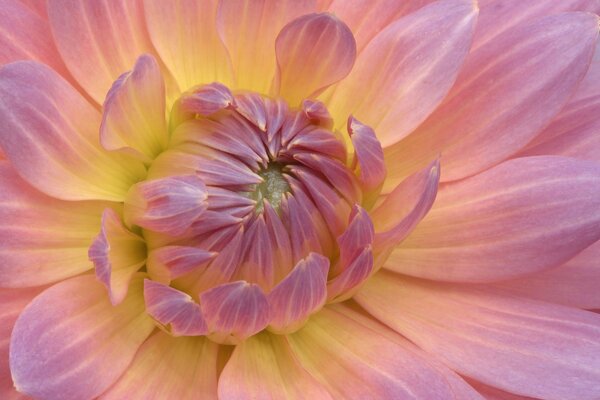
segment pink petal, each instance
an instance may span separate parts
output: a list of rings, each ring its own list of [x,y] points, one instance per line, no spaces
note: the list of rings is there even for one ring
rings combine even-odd
[[[183,95],[181,98],[180,108],[185,112],[207,116],[211,115],[223,109],[233,106],[235,102],[235,100],[230,90],[224,85],[217,82],[206,85],[200,86]]]
[[[530,397],[521,396],[506,392],[499,389],[488,386],[476,381],[472,380],[468,380],[469,384],[474,388],[487,400],[536,400]]]
[[[99,400],[150,399],[169,399],[188,400],[217,398],[217,359],[219,346],[212,342],[203,338],[193,337],[184,337],[174,338],[162,332],[157,332],[141,346],[131,364],[118,381],[100,396]]]
[[[225,400],[250,399],[271,399],[292,400],[308,398],[322,400],[332,399],[327,390],[316,381],[299,363],[295,357],[285,337],[281,335],[273,335],[264,333],[250,338],[236,347],[219,378],[219,399]]]
[[[100,0],[47,0],[49,18],[53,35],[61,55],[74,77],[95,101],[100,104],[114,81],[124,72],[130,69],[139,55],[151,51],[152,47],[146,31],[141,0],[122,1]]]
[[[600,309],[600,303],[600,258],[600,241],[592,245],[561,266],[518,279],[499,283],[494,286],[516,295],[584,309]]]
[[[195,175],[185,175],[145,181],[138,183],[131,188],[125,202],[125,219],[128,225],[134,224],[154,231],[178,235],[186,231],[200,216],[207,208],[206,200],[207,196],[206,187],[202,179]]]
[[[413,232],[391,256],[385,267],[402,273],[425,278],[445,281],[486,282],[514,278],[562,264],[596,241],[600,239],[600,215],[597,211],[600,206],[600,166],[590,162],[550,156],[546,157],[531,157],[511,160],[472,178],[442,187],[435,206]]]
[[[41,285],[58,281],[85,272],[93,267],[87,256],[87,249],[100,228],[102,210],[111,203],[97,202],[69,202],[56,200],[38,192],[21,179],[5,160],[0,163],[0,221],[0,287],[24,287]]]
[[[278,333],[288,333],[298,330],[306,321],[310,315],[321,309],[325,302],[327,295],[326,287],[329,262],[327,258],[315,253],[310,253],[306,258],[297,263],[291,273],[274,287],[267,297],[270,307],[270,315],[269,330]]]
[[[356,55],[356,46],[352,33],[344,23],[332,15],[324,14],[309,14],[298,18],[287,24],[281,31],[276,39],[275,46],[278,67],[276,80],[278,92],[291,105],[299,105],[303,99],[314,96],[327,87],[345,77],[350,71],[354,63]]]
[[[356,292],[372,273],[374,265],[374,259],[372,245],[368,245],[350,262],[340,274],[328,282],[327,287],[327,298],[328,302],[340,302],[349,299]]]
[[[491,167],[519,151],[551,121],[566,103],[587,71],[598,35],[598,17],[587,13],[564,13],[525,22],[490,41],[471,54],[464,66],[455,86],[441,106],[415,132],[386,152],[390,184],[441,153],[444,170],[442,180],[446,181],[464,178]]]
[[[401,277],[389,272],[380,272],[354,297],[366,310],[428,352],[433,354],[457,372],[491,386],[516,394],[552,400],[575,400],[596,399],[600,394],[600,388],[597,384],[600,380],[600,315],[571,308],[504,295],[489,288],[476,289],[465,286],[434,283]]]
[[[275,283],[276,279],[276,271],[279,267],[274,260],[274,255],[276,244],[269,233],[269,229],[262,214],[251,222],[248,222],[245,226],[242,261],[239,266],[234,280],[243,280],[258,284],[263,290],[267,291],[271,289]]]
[[[384,156],[382,147],[374,132],[370,127],[363,124],[351,115],[348,120],[348,132],[351,138],[355,153],[356,161],[358,165],[360,182],[364,190],[368,192],[375,192],[376,197],[386,177],[386,168],[384,162]]]
[[[113,84],[107,95],[103,106],[104,112],[100,132],[100,141],[103,147],[108,150],[118,150],[139,157],[143,160],[151,160],[167,146],[168,136],[165,114],[165,90],[164,83],[159,66],[155,59],[150,55],[145,54],[139,57],[132,71],[123,74]]]
[[[36,12],[42,17],[46,19],[48,18],[47,13],[47,4],[45,1],[35,0],[20,0],[21,3],[23,3],[29,7]]]
[[[148,273],[153,280],[168,284],[172,280],[188,274],[202,268],[216,256],[216,253],[207,251],[196,247],[174,246],[165,246],[150,251],[148,255],[147,266]]]
[[[95,281],[95,277],[88,275],[64,281],[46,290],[27,306],[16,322],[10,342],[10,364],[12,376],[18,391],[39,399],[83,400],[95,398],[113,384],[129,365],[138,348],[154,328],[151,319],[145,316],[141,291],[141,278],[137,278],[127,299],[116,307],[111,305],[101,284]]]
[[[18,62],[6,66],[0,70],[0,116],[4,126],[0,132],[0,144],[11,163],[22,177],[38,189],[54,197],[70,200],[100,199],[122,201],[125,193],[131,184],[142,179],[146,173],[143,165],[107,154],[98,144],[98,128],[100,124],[100,114],[81,95],[55,72],[43,65],[35,62]]]
[[[356,65],[351,74],[338,85],[328,105],[336,120],[337,126],[343,126],[351,112],[357,118],[374,129],[384,148],[395,143],[413,131],[439,104],[454,82],[469,48],[478,12],[472,0],[444,0],[435,2],[391,24],[378,34],[359,55]]]
[[[152,43],[163,61],[176,80],[181,90],[185,91],[197,85],[215,82],[220,82],[229,86],[232,82],[232,71],[227,52],[217,34],[215,21],[217,6],[217,0],[196,1],[192,0],[176,0],[166,2],[162,0],[143,0],[147,26]]]
[[[362,207],[355,205],[349,218],[349,223],[343,233],[337,237],[337,241],[340,253],[338,262],[334,267],[332,271],[333,275],[337,275],[347,267],[355,258],[361,254],[366,247],[372,245],[374,240],[374,226],[368,213]]]
[[[221,39],[229,51],[234,71],[236,71],[236,86],[241,89],[255,91],[261,93],[267,93],[272,82],[272,78],[275,74],[276,63],[275,56],[275,39],[283,27],[290,21],[297,17],[315,11],[316,5],[314,0],[228,0],[219,2],[217,14],[217,29]]]
[[[324,103],[315,100],[305,99],[302,103],[302,109],[306,117],[314,123],[323,126],[327,129],[332,129],[333,120],[331,116]]]
[[[209,337],[220,342],[238,344],[247,338],[257,333],[266,327],[269,321],[269,305],[266,297],[258,285],[241,281],[237,281],[217,286],[200,294],[200,301],[202,312],[208,325]]]
[[[468,385],[455,376],[451,379],[449,371],[442,373],[437,365],[433,366],[427,358],[413,350],[412,346],[397,335],[389,338],[389,330],[370,319],[356,320],[348,308],[333,308],[327,307],[313,316],[305,328],[287,337],[294,355],[303,367],[329,391],[334,399],[451,399],[462,400],[479,398]]]
[[[123,225],[120,215],[112,209],[106,208],[102,215],[102,224],[100,232],[91,245],[88,252],[89,259],[94,263],[96,276],[108,290],[111,303],[116,306],[125,299],[131,280],[137,272],[146,262],[146,245],[144,239],[130,231]]]
[[[167,329],[173,336],[195,336],[207,334],[207,326],[201,312],[200,307],[188,294],[160,283],[145,279],[144,282],[144,296],[147,313]]]

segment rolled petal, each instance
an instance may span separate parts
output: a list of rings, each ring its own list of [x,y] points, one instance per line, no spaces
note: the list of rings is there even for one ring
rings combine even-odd
[[[207,334],[207,326],[200,309],[200,306],[187,294],[163,284],[146,279],[144,281],[144,296],[147,313],[164,327],[169,332],[174,336],[195,336]]]
[[[513,294],[526,297],[583,309],[600,309],[600,264],[600,241],[592,245],[561,266],[517,279],[496,284],[495,286]]]
[[[303,398],[307,398],[323,400],[332,399],[328,391],[301,366],[292,352],[285,336],[263,333],[250,338],[236,347],[219,378],[219,399],[226,400],[235,400],[243,398],[256,399],[272,399],[293,400]]]
[[[380,143],[372,129],[351,116],[348,120],[348,132],[351,138],[355,153],[356,160],[359,172],[359,176],[360,182],[364,190],[368,192],[375,192],[374,195],[377,196],[380,189],[386,176],[386,167],[385,167],[383,150]]]
[[[197,85],[215,82],[220,82],[228,86],[232,84],[232,72],[227,52],[217,34],[215,23],[217,0],[196,1],[192,0],[178,0],[166,2],[162,0],[144,0],[144,9],[148,29],[152,43],[163,61],[176,80],[181,90],[185,91]]]
[[[299,105],[303,99],[314,96],[327,87],[345,77],[351,70],[356,57],[356,45],[352,33],[344,23],[331,14],[311,14],[300,17],[287,24],[281,31],[276,40],[275,47],[278,67],[276,81],[278,93],[292,105]]]
[[[217,286],[200,294],[200,301],[202,312],[208,325],[209,337],[219,342],[238,344],[247,338],[257,333],[266,327],[269,322],[269,304],[265,295],[258,285],[241,281],[237,281]]]
[[[143,14],[142,0],[121,1],[101,0],[48,0],[48,13],[53,35],[61,55],[73,76],[97,103],[101,104],[113,82],[124,72],[130,70],[137,57],[152,50],[152,46],[148,37]]]
[[[180,400],[212,399],[217,397],[217,367],[218,345],[204,338],[196,337],[184,337],[174,338],[162,332],[157,332],[141,346],[131,364],[117,382],[98,399],[103,400],[142,399],[165,399],[172,398]]]
[[[98,128],[100,124],[100,114],[81,95],[55,72],[44,65],[34,62],[17,62],[6,66],[0,70],[0,118],[2,125],[0,132],[0,144],[11,163],[22,177],[38,189],[54,197],[69,200],[86,200],[93,199],[122,201],[130,185],[144,178],[145,170],[141,163],[126,160],[120,156],[107,154],[98,144]]]
[[[131,280],[139,269],[146,263],[146,247],[144,239],[130,231],[123,225],[120,215],[108,207],[102,214],[102,224],[100,232],[91,245],[88,252],[89,259],[94,263],[96,276],[108,290],[111,303],[116,305],[122,302],[126,296]]]
[[[463,68],[457,82],[443,104],[412,134],[386,151],[390,185],[441,153],[444,169],[442,181],[456,180],[473,175],[500,162],[516,153],[524,147],[556,116],[572,95],[589,67],[598,34],[598,17],[588,13],[563,13],[525,22],[491,40],[470,55]]]
[[[386,267],[399,272],[419,277],[445,281],[484,282],[514,278],[562,264],[596,241],[600,239],[600,216],[597,211],[600,206],[600,164],[559,157],[547,156],[521,158],[508,161],[477,176],[443,187],[439,194],[436,204],[415,230],[390,257]]]
[[[325,302],[327,295],[327,276],[329,268],[329,260],[325,257],[315,253],[310,253],[305,259],[298,262],[290,274],[275,286],[267,297],[269,303],[271,319],[269,323],[269,330],[278,333],[287,333],[295,331],[301,327],[311,315],[321,309]]]
[[[232,106],[236,103],[232,93],[225,85],[216,82],[207,85],[201,86],[190,91],[182,96],[180,106],[182,111],[188,113],[199,114],[203,116],[209,116],[221,110]]]
[[[316,124],[321,125],[327,128],[327,129],[331,129],[333,122],[333,120],[326,107],[325,104],[320,101],[305,99],[302,103],[302,109],[307,118]]]
[[[177,235],[186,231],[192,224],[207,209],[207,196],[206,187],[200,177],[193,175],[185,175],[145,181],[137,184],[130,189],[125,202],[125,220],[128,225],[137,225],[150,230]]]
[[[337,86],[328,106],[336,122],[336,126],[341,127],[351,113],[357,118],[374,129],[384,148],[395,143],[413,131],[439,104],[450,89],[469,50],[478,12],[472,0],[444,0],[438,1],[394,22],[378,34],[360,54],[351,74]],[[369,85],[365,91],[365,82]]]
[[[368,245],[350,262],[340,274],[328,282],[327,287],[327,298],[328,302],[340,302],[349,299],[360,287],[372,273],[374,265],[374,258],[372,245]]]
[[[92,268],[93,264],[88,259],[87,250],[100,228],[102,210],[111,203],[95,202],[69,202],[57,200],[38,192],[21,179],[6,161],[0,161],[0,221],[0,287],[24,287],[48,284],[82,273]]]
[[[336,239],[340,250],[340,254],[339,261],[332,271],[335,276],[345,269],[358,255],[362,253],[365,247],[373,245],[374,238],[374,226],[368,213],[362,207],[355,205],[352,210],[346,230]]]
[[[389,272],[381,272],[372,278],[354,298],[371,314],[441,360],[458,373],[511,393],[550,400],[577,400],[596,399],[600,394],[600,388],[597,384],[600,380],[600,315],[575,309],[502,294],[490,288],[473,289],[468,286],[434,283],[401,277]]]
[[[122,75],[115,81],[107,95],[103,105],[104,112],[100,130],[100,141],[103,147],[108,150],[118,150],[138,157],[144,160],[151,160],[167,146],[168,136],[165,114],[165,86],[158,63],[151,55],[146,54],[137,59],[133,70]]]
[[[150,251],[148,255],[147,266],[148,273],[153,280],[168,284],[172,280],[203,268],[216,256],[216,253],[207,251],[196,247],[176,246],[165,246]]]
[[[104,288],[93,276],[87,275],[64,281],[46,290],[32,301],[19,316],[14,328],[10,345],[10,367],[15,386],[18,391],[38,399],[49,399],[82,400],[95,398],[113,384],[129,365],[139,347],[154,328],[152,320],[145,316],[142,294],[141,277],[136,278],[125,301],[116,307],[110,304]]]
[[[221,39],[229,51],[234,71],[236,71],[236,87],[261,93],[268,93],[276,69],[275,48],[275,41],[282,28],[293,19],[316,10],[316,0],[226,0],[219,2],[217,17],[217,29]],[[260,57],[255,56],[260,53]]]
[[[328,390],[333,398],[338,399],[475,399],[479,398],[472,389],[457,377],[449,378],[450,371],[443,373],[431,365],[428,359],[414,351],[406,341],[394,334],[394,339],[388,338],[389,330],[371,320],[360,322],[347,316],[348,312],[346,308],[334,309],[327,307],[314,316],[302,330],[288,336],[288,340],[294,355],[301,365]]]

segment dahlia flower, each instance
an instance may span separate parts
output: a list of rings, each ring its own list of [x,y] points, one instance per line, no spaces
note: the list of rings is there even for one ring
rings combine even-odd
[[[5,399],[520,399],[583,400],[600,398],[600,97],[599,0],[173,0],[0,0],[0,302],[0,398]]]

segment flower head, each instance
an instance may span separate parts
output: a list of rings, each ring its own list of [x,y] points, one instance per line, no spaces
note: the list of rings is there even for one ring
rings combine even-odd
[[[588,310],[599,309],[600,172],[598,27],[597,0],[520,2],[516,0],[332,1],[155,0],[22,2],[5,0],[0,11],[0,63],[0,216],[0,294],[4,308],[0,371],[0,397],[29,396],[36,399],[223,399],[288,398],[475,399],[488,398],[593,399],[600,396],[600,315]]]

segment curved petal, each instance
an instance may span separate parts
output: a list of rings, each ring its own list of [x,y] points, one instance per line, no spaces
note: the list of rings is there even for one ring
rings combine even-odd
[[[304,328],[288,337],[293,353],[303,367],[327,389],[333,398],[342,399],[478,399],[468,385],[452,382],[436,368],[432,367],[426,358],[409,349],[408,343],[403,344],[388,338],[379,330],[386,329],[373,322],[360,322],[346,315],[346,309],[325,307],[321,312],[314,315]]]
[[[435,205],[413,232],[390,257],[385,267],[395,271],[419,277],[444,281],[485,282],[514,278],[562,264],[596,241],[600,239],[600,164],[559,157],[547,156],[509,160],[477,176],[442,187]]]
[[[284,336],[262,333],[248,339],[236,347],[231,357],[227,363],[219,379],[219,399],[225,400],[250,399],[270,399],[293,400],[303,398],[323,400],[332,399],[327,390],[320,384],[300,365],[292,352],[289,344]]]
[[[232,71],[227,51],[218,36],[216,28],[216,21],[217,0],[175,0],[171,1],[155,0],[143,0],[146,21],[151,40],[161,58],[177,82],[181,90],[185,91],[197,85],[219,82],[231,87],[232,79]]]
[[[217,395],[217,365],[218,345],[204,338],[194,337],[186,337],[174,338],[162,332],[157,332],[141,346],[131,364],[117,382],[98,399],[103,400],[146,399],[174,399],[183,400],[216,399]]]
[[[35,190],[20,178],[6,161],[0,161],[0,223],[0,287],[21,287],[36,286],[54,282],[85,272],[93,267],[87,256],[87,250],[100,228],[102,210],[111,203],[91,202],[69,202],[53,199]]]
[[[278,34],[287,23],[301,15],[316,11],[316,0],[221,0],[218,6],[216,25],[219,35],[229,52],[235,74],[236,88],[263,93],[268,93],[276,70],[275,41]]]
[[[374,131],[370,127],[363,124],[351,115],[348,120],[348,130],[354,149],[356,162],[358,169],[359,180],[364,190],[372,193],[371,197],[377,197],[387,174],[384,159],[383,149]]]
[[[14,327],[10,345],[10,364],[13,380],[18,391],[39,399],[83,400],[95,398],[116,381],[129,365],[138,348],[154,328],[152,320],[144,314],[141,276],[136,279],[126,300],[115,308],[110,304],[104,288],[93,276],[87,275],[64,281],[46,290],[32,301],[20,315]]]
[[[524,22],[491,40],[469,56],[455,85],[440,107],[412,134],[390,148],[386,149],[386,159],[388,163],[388,181],[390,185],[394,183],[441,153],[443,169],[442,180],[446,181],[464,178],[491,167],[519,151],[543,129],[565,105],[588,69],[598,34],[598,17],[588,13],[573,12],[560,14]]]
[[[468,286],[435,283],[402,277],[389,272],[381,272],[370,280],[355,298],[368,312],[428,352],[433,354],[457,372],[486,384],[512,393],[551,400],[592,400],[600,396],[600,315],[571,308],[504,295],[489,288],[472,288]]]
[[[130,69],[139,55],[152,51],[152,47],[146,31],[141,0],[118,1],[104,0],[47,0],[50,25],[59,50],[70,72],[81,85],[98,104],[102,103],[111,85],[121,74]]]
[[[163,246],[149,252],[146,266],[148,273],[153,280],[168,284],[175,279],[206,267],[207,263],[214,259],[217,253],[204,250],[196,247],[176,246]]]
[[[338,127],[342,127],[350,113],[374,129],[383,147],[396,143],[417,127],[437,106],[450,89],[469,49],[477,17],[477,10],[472,0],[442,0],[425,7],[393,23],[375,37],[358,57],[356,65],[351,74],[337,86],[328,106]]]
[[[145,170],[142,164],[107,153],[99,146],[97,132],[100,122],[100,114],[81,95],[55,72],[42,64],[27,61],[13,63],[0,69],[0,145],[13,165],[21,176],[38,189],[54,197],[69,200],[89,200],[93,199],[122,201],[130,185],[144,177]]]
[[[342,21],[330,14],[309,14],[298,18],[287,24],[278,35],[275,44],[275,48],[277,60],[277,75],[275,79],[276,91],[291,105],[300,105],[303,99],[314,96],[332,84],[337,82],[346,76],[351,70],[356,58],[356,45],[351,31]]]
[[[561,266],[518,279],[500,283],[495,286],[513,294],[534,299],[585,309],[600,309],[600,260],[600,241],[592,245]]]

